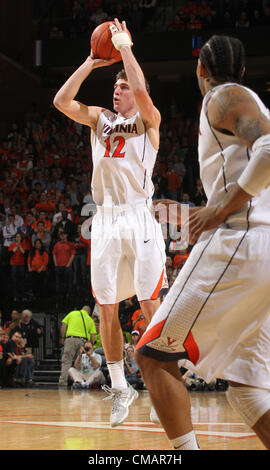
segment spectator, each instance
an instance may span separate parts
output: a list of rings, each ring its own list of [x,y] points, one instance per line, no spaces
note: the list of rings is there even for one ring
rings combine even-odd
[[[168,184],[168,196],[170,199],[177,200],[178,198],[178,193],[180,189],[181,185],[181,181],[179,173],[174,169],[173,164],[171,161],[169,161],[167,171],[164,176],[167,178]]]
[[[190,200],[190,195],[187,193],[183,193],[183,197],[181,203],[182,204],[188,205],[190,207],[194,207],[195,205],[195,203],[191,201]]]
[[[41,337],[42,333],[41,327],[37,321],[32,318],[33,315],[30,309],[26,309],[22,312],[20,324],[9,333],[12,335],[16,332],[19,332],[26,341],[26,347],[31,349],[31,351],[37,360],[37,354],[39,346],[39,338]]]
[[[39,212],[41,211],[50,212],[55,210],[55,206],[53,203],[49,202],[48,197],[46,193],[42,193],[40,197],[40,202],[39,202],[35,205],[35,209]]]
[[[43,222],[44,227],[44,231],[46,231],[50,232],[52,225],[50,221],[47,217],[48,217],[48,213],[46,211],[42,210],[39,212],[39,216],[36,221],[33,222],[32,227],[35,232],[39,231],[38,230],[38,226],[37,228],[39,222]]]
[[[28,270],[31,274],[33,293],[36,298],[40,299],[44,297],[44,291],[46,276],[46,274],[49,257],[44,245],[40,239],[35,239],[34,247],[30,250],[27,261],[28,266]]]
[[[58,208],[58,212],[55,213],[53,217],[53,224],[57,224],[61,222],[63,219],[63,213],[65,210],[65,204],[63,202],[59,202]],[[72,219],[70,212],[69,214],[68,212],[67,219],[71,221]]]
[[[25,251],[28,253],[32,245],[32,239],[33,229],[32,224],[33,224],[35,220],[32,213],[31,212],[27,212],[24,223],[18,230],[18,233],[20,233],[25,243]]]
[[[11,206],[11,214],[15,215],[14,216],[14,223],[18,230],[19,227],[23,226],[24,223],[23,218],[18,212],[18,207],[14,204],[12,205]]]
[[[22,338],[18,343],[17,352],[17,356],[20,356],[20,361],[16,367],[15,378],[14,380],[16,384],[22,385],[33,386],[33,380],[35,364],[35,361],[30,348],[26,348],[26,339]]]
[[[52,236],[55,237],[55,233],[56,231],[56,234],[60,227],[62,228],[67,235],[69,241],[73,241],[76,231],[76,225],[70,220],[68,216],[72,217],[72,215],[68,213],[69,212],[65,209],[63,210],[62,211],[62,219],[56,224],[52,233]]]
[[[74,247],[73,243],[68,241],[66,232],[60,232],[60,241],[56,242],[52,250],[54,266],[55,266],[56,293],[62,300],[67,297],[69,299],[72,289],[72,285],[73,275],[72,266],[76,251]]]
[[[76,358],[74,363],[74,367],[71,367],[68,372],[69,376],[73,382],[74,388],[90,388],[94,385],[99,386],[105,384],[105,377],[100,369],[102,362],[102,357],[94,351],[93,346],[90,341],[86,341],[84,345],[80,349],[80,351]]]
[[[9,255],[8,257],[9,246],[14,242],[16,233],[17,233],[17,227],[15,226],[14,219],[14,215],[9,213],[8,217],[8,221],[3,227],[3,264],[9,264]]]
[[[17,300],[22,300],[25,294],[24,285],[25,287],[25,245],[20,234],[18,232],[15,236],[15,241],[10,244],[9,249],[11,254],[10,261],[11,270],[12,286],[13,299],[16,303]]]
[[[140,336],[140,332],[137,330],[133,330],[131,333],[131,344],[135,347],[139,340]]]
[[[248,18],[248,15],[246,11],[241,11],[239,17],[236,21],[235,26],[237,28],[249,28],[250,24],[250,22]]]
[[[22,337],[21,333],[19,331],[15,331],[9,338],[7,333],[2,334],[2,355],[3,355],[1,363],[1,374],[2,382],[3,386],[11,387],[14,386],[14,378],[16,371],[17,365],[20,364],[21,360],[20,356],[17,354],[18,350],[17,349],[20,341]]]
[[[61,374],[59,380],[59,387],[67,387],[68,372],[73,363],[74,357],[76,357],[84,343],[90,341],[93,345],[95,342],[96,328],[93,320],[90,315],[91,314],[91,310],[89,306],[85,306],[80,310],[76,310],[72,311],[62,319],[60,344],[64,344],[64,347],[61,362]]]
[[[146,329],[146,325],[147,327],[146,321],[141,309],[137,309],[132,316],[132,322],[134,330],[140,331],[139,332],[140,336],[140,338]]]
[[[126,380],[136,389],[140,389],[144,388],[144,385],[142,379],[141,381],[141,377],[138,366],[135,360],[135,348],[133,345],[129,344],[125,349],[124,356],[124,369]]]
[[[12,310],[11,315],[11,320],[5,322],[4,325],[4,330],[9,334],[11,333],[9,332],[19,326],[21,318],[21,317],[18,311],[16,310]]]
[[[50,231],[45,231],[44,222],[40,220],[37,224],[37,230],[32,236],[32,246],[35,246],[36,240],[41,240],[43,245],[47,251],[48,252],[49,252],[51,240],[51,236],[49,232]]]

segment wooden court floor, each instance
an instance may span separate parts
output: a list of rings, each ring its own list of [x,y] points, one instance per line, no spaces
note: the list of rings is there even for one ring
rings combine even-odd
[[[109,420],[111,401],[101,401],[105,396],[104,391],[90,391],[31,389],[5,389],[0,391],[0,450],[147,450],[172,450],[163,429],[160,425],[151,423],[149,418],[150,404],[148,391],[141,391],[139,397],[130,409],[130,413],[125,423],[114,429],[110,429]],[[193,422],[201,450],[264,450],[263,446],[253,432],[243,423],[226,402],[225,392],[190,392]]]

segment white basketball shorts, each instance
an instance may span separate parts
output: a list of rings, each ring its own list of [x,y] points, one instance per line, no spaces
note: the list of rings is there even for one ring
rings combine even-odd
[[[139,301],[157,298],[162,290],[168,287],[165,264],[166,260],[164,241],[161,228],[145,204],[134,207],[129,206],[105,207],[98,207],[92,223],[91,238],[91,278],[93,294],[99,304],[115,304],[136,294]]]
[[[214,378],[220,378],[262,388],[270,389],[270,227],[250,228],[246,230],[236,230],[220,226],[217,230],[204,233],[193,248],[188,259],[163,302],[154,315],[146,331],[137,345],[137,350],[141,353],[161,361],[187,360],[188,368],[192,369],[207,382]]]

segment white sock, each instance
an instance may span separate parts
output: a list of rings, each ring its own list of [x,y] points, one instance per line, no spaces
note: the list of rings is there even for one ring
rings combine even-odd
[[[127,388],[127,382],[125,378],[124,371],[123,360],[119,361],[113,362],[107,362],[107,365],[109,372],[111,380],[111,387],[113,388],[120,389]]]
[[[171,439],[172,446],[173,444],[174,449],[181,450],[199,450],[199,448],[195,433],[196,432],[192,431],[184,435],[178,437],[172,440]]]

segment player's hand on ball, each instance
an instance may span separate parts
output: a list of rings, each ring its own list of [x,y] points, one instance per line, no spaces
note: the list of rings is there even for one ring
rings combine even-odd
[[[85,60],[92,66],[93,69],[105,66],[109,66],[116,62],[116,60],[112,58],[113,59],[101,59],[97,57],[96,58],[91,50],[90,56]]]

